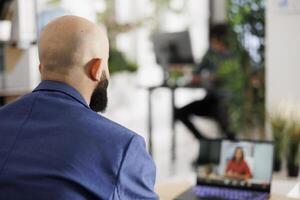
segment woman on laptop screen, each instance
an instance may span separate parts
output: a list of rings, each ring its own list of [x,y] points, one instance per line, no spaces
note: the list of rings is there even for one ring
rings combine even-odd
[[[236,147],[233,157],[229,161],[227,164],[225,174],[226,177],[229,178],[244,180],[246,180],[252,177],[252,176],[251,172],[247,163],[244,159],[244,153],[242,147]]]

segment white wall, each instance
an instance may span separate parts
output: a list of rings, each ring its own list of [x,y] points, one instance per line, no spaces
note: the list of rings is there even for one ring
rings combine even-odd
[[[267,104],[268,108],[276,107],[280,104],[291,101],[298,103],[300,102],[300,9],[296,10],[290,10],[284,7],[284,5],[280,6],[279,1],[271,0],[267,0],[267,17],[266,21],[267,25],[267,37],[266,72]],[[286,0],[287,3],[291,2],[296,0]]]
[[[212,23],[222,23],[226,22],[226,16],[227,12],[226,7],[227,0],[210,0],[211,2],[212,11],[211,16]]]
[[[16,42],[18,47],[24,49],[29,48],[31,43],[35,41],[37,39],[36,22],[35,9],[35,5],[33,0],[28,1],[26,0],[16,0],[18,1],[13,1],[12,8],[13,8],[12,27],[11,38],[12,42]]]

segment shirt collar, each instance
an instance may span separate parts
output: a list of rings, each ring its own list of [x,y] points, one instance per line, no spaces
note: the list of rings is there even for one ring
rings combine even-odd
[[[77,101],[82,104],[86,107],[89,108],[89,107],[81,94],[74,88],[70,86],[65,83],[56,81],[44,80],[46,81],[42,81],[33,91],[33,92],[44,91],[55,91],[63,93],[71,97]]]

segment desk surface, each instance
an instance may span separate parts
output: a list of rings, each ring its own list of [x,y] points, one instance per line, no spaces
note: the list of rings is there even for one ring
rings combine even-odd
[[[159,88],[168,88],[172,89],[183,88],[188,88],[195,89],[204,88],[200,85],[193,84],[179,85],[173,85],[165,84],[161,84],[159,85],[154,85],[150,86],[144,85],[139,85],[139,87],[151,90]]]
[[[191,187],[190,183],[178,183],[174,184],[169,183],[171,184],[158,185],[156,189],[157,192],[161,200],[172,200],[179,195],[185,191],[190,187]],[[270,200],[294,200],[296,199],[290,198],[289,198],[279,195],[274,194],[273,196],[272,194]]]
[[[15,97],[24,95],[31,92],[32,91],[26,90],[14,91],[4,90],[0,90],[0,96],[3,97]]]

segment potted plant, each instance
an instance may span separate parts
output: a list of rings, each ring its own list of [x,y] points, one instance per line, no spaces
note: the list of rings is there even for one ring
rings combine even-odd
[[[241,1],[233,0],[227,0],[227,21],[230,26],[233,33],[232,39],[229,40],[231,48],[235,49],[235,53],[239,58],[242,68],[244,76],[244,84],[243,94],[244,98],[241,105],[240,112],[241,123],[239,125],[242,129],[244,134],[251,137],[256,130],[262,140],[266,137],[265,132],[265,62],[265,0],[245,0]],[[246,45],[250,34],[252,38],[257,38],[258,42],[256,48],[250,48]],[[253,57],[251,52],[256,52],[255,58]],[[230,102],[234,107],[236,103],[234,102]],[[254,5],[256,9],[252,9]]]
[[[292,120],[289,124],[287,128],[287,152],[286,150],[287,156],[287,160],[288,176],[293,177],[297,177],[299,173],[299,169],[300,151],[300,122],[295,120]]]
[[[274,146],[275,146],[274,157],[274,162],[273,167],[274,171],[280,171],[282,166],[282,160],[284,152],[284,144],[286,133],[286,120],[279,114],[272,114],[270,117],[270,122],[272,131]]]

